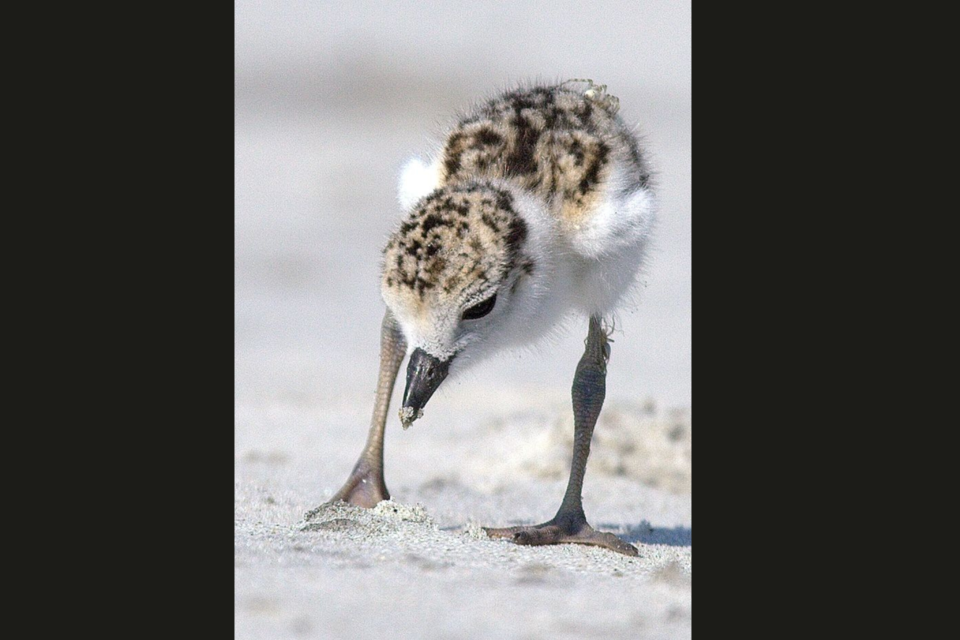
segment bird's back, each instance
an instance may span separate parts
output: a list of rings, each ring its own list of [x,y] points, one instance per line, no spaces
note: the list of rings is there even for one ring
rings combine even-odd
[[[475,179],[500,179],[509,181],[540,197],[565,226],[579,226],[614,190],[624,193],[647,187],[651,174],[635,137],[617,116],[618,100],[590,81],[569,81],[558,85],[524,87],[502,94],[476,107],[461,117],[445,139],[439,166],[439,186]]]

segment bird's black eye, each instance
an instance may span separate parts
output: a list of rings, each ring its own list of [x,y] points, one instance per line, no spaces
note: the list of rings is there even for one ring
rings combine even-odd
[[[466,309],[462,315],[463,320],[477,319],[489,314],[494,307],[496,302],[496,293],[494,295],[479,303]]]

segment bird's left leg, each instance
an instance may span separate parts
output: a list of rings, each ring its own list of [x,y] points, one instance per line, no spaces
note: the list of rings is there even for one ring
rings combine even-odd
[[[609,340],[598,316],[591,316],[589,323],[589,329],[585,350],[576,370],[572,391],[575,428],[573,456],[569,481],[561,506],[553,519],[538,525],[501,528],[484,528],[490,538],[506,538],[518,544],[537,545],[572,543],[601,546],[625,555],[638,556],[638,551],[634,546],[609,533],[596,531],[587,523],[582,505],[582,485],[593,432],[605,397],[606,364],[610,354]]]
[[[387,310],[384,316],[381,327],[381,347],[379,371],[375,402],[367,442],[352,472],[343,486],[331,499],[330,503],[341,501],[368,508],[373,507],[381,501],[390,498],[384,479],[383,466],[384,462],[383,453],[385,425],[387,418],[389,404],[400,365],[405,355],[406,340],[391,312]]]

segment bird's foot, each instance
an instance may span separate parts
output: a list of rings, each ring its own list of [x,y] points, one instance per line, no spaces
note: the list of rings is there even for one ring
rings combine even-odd
[[[360,459],[350,476],[338,492],[330,499],[329,503],[340,501],[366,508],[371,508],[375,506],[381,501],[391,499],[385,484],[382,469],[378,469]]]
[[[605,547],[612,551],[630,556],[638,556],[638,549],[611,533],[597,531],[590,526],[582,516],[567,516],[559,514],[555,518],[542,524],[501,528],[483,528],[488,536],[495,539],[506,539],[520,545],[546,545],[570,543]]]

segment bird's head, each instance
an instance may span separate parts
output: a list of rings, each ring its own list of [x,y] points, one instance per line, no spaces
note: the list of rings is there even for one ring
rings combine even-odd
[[[384,251],[381,290],[383,299],[398,322],[406,338],[410,355],[401,412],[404,428],[421,415],[424,406],[453,368],[461,368],[466,361],[475,360],[503,345],[510,326],[521,319],[536,293],[529,280],[536,266],[528,252],[528,225],[517,211],[514,196],[507,190],[488,183],[465,183],[440,188],[418,201],[390,238]]]

